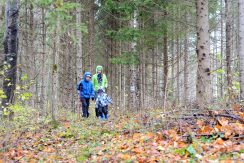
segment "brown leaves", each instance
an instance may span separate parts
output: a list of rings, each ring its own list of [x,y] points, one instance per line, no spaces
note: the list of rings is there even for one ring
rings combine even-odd
[[[212,160],[216,161],[225,154],[231,154],[226,158],[230,159],[235,155],[231,153],[237,153],[235,156],[238,159],[244,157],[243,153],[239,152],[243,149],[243,143],[237,138],[244,134],[244,125],[236,121],[232,121],[227,118],[218,118],[218,123],[214,123],[216,120],[209,121],[198,119],[196,123],[190,125],[183,122],[181,129],[177,126],[166,130],[149,131],[142,127],[140,128],[141,122],[133,117],[120,117],[117,121],[111,122],[105,122],[101,125],[90,121],[74,122],[65,118],[60,121],[60,126],[54,129],[49,126],[39,126],[38,129],[26,132],[19,137],[12,135],[10,141],[17,146],[14,148],[10,148],[5,152],[0,153],[0,158],[7,158],[7,161],[16,161],[23,162],[24,159],[30,162],[37,162],[41,159],[45,162],[104,162],[123,162],[128,161],[141,163],[166,161],[167,162],[176,162],[180,160],[184,162],[194,159],[200,162],[208,162]],[[16,131],[15,135],[20,135],[21,131]],[[129,129],[123,129],[129,125]],[[241,118],[242,113],[239,114]],[[189,142],[187,139],[191,139]]]

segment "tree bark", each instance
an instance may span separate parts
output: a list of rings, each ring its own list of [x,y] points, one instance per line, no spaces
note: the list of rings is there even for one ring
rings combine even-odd
[[[232,25],[231,16],[231,1],[229,0],[225,0],[225,11],[226,17],[225,15],[226,21],[226,66],[227,82],[227,89],[229,98],[231,98],[232,94],[231,91],[232,87],[231,64],[231,60],[232,54],[231,50],[232,46],[231,47],[232,42],[231,25]]]
[[[46,9],[42,8],[42,14],[41,18],[42,26],[42,55],[41,62],[42,60],[41,71],[41,89],[40,102],[40,106],[43,112],[45,113],[47,112],[45,108],[46,108],[45,103],[46,103],[45,96],[45,76],[47,76],[43,73],[45,73],[45,69],[46,53],[46,33],[45,16],[45,10]]]
[[[220,56],[221,54],[220,66],[222,70],[223,68],[223,61],[224,53],[223,55],[224,51],[224,44],[223,35],[224,31],[223,28],[224,30],[223,23],[224,16],[223,13],[224,15],[223,10],[223,0],[221,0],[221,4],[219,5],[221,5],[221,9],[220,9],[221,11],[220,10],[221,15],[221,36],[220,34],[221,40],[221,49],[220,54],[221,52]],[[218,81],[220,85],[219,90],[221,99],[224,95],[224,86],[223,75],[221,72],[220,77],[219,81]]]
[[[210,53],[209,36],[209,32],[208,11],[208,0],[196,0],[197,20],[197,45],[196,50],[198,63],[197,78],[197,83],[196,87],[197,93],[196,91],[197,97],[197,103],[200,109],[204,109],[206,105],[208,105],[210,101],[210,90],[211,86],[210,65]]]
[[[2,100],[2,107],[6,107],[10,104],[14,104],[14,92],[16,88],[16,80],[17,66],[18,46],[18,19],[19,13],[18,0],[8,0],[6,3],[6,32],[4,44],[5,60],[4,64],[8,67],[5,71],[3,85],[3,90],[6,96],[6,98]]]
[[[188,78],[189,74],[188,61],[189,56],[188,55],[188,36],[187,31],[185,36],[184,43],[184,104],[187,105],[189,98],[188,100],[189,96],[189,87]]]
[[[137,87],[137,65],[134,63],[133,62],[131,66],[130,64],[130,101],[129,105],[130,109],[134,110],[137,109],[138,104],[137,95],[138,88]],[[132,19],[130,22],[131,29],[132,28],[136,28],[138,27],[138,23],[136,19],[137,19],[137,15],[136,11],[134,11]],[[136,47],[137,43],[132,41],[130,47],[131,45],[130,49],[130,53],[131,52],[133,56],[136,51]]]
[[[92,72],[93,72],[94,68],[95,69],[93,65],[94,57],[94,29],[95,31],[94,25],[94,21],[95,17],[94,19],[95,11],[95,5],[94,0],[89,0],[89,4],[88,19],[88,45],[89,43],[88,50],[88,70]]]
[[[167,97],[167,93],[168,77],[168,37],[166,32],[163,40],[163,108],[165,108]]]
[[[240,89],[241,87],[240,95],[240,99],[243,100],[244,100],[244,2],[243,0],[239,0],[239,48],[240,64]]]
[[[81,23],[81,8],[79,7],[77,8],[76,19],[76,31],[77,41],[78,39],[77,43],[77,47],[76,60],[76,72],[77,76],[76,79],[76,83],[78,83],[82,78],[82,67],[83,69],[82,62],[82,57],[83,53],[82,48],[82,37],[83,39],[82,34],[80,29]],[[75,1],[80,4],[80,0]]]

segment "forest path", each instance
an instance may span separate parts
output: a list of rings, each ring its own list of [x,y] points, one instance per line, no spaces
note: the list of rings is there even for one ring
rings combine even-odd
[[[225,126],[229,130],[224,133],[225,129],[217,126],[223,135],[218,135],[211,126],[207,125],[202,121],[198,121],[197,125],[203,126],[198,130],[194,130],[200,126],[187,126],[182,123],[183,135],[186,135],[190,129],[192,133],[206,135],[206,137],[195,137],[189,141],[186,136],[182,136],[177,127],[168,130],[156,129],[152,126],[149,128],[143,124],[139,114],[119,116],[119,117],[111,115],[109,121],[102,121],[96,118],[91,111],[92,116],[87,119],[77,119],[77,115],[66,111],[59,117],[58,122],[53,122],[48,120],[44,123],[34,123],[30,126],[22,126],[13,130],[9,134],[9,138],[4,140],[0,137],[1,146],[0,157],[0,163],[12,161],[23,162],[55,162],[59,161],[68,162],[96,162],[109,161],[114,162],[118,161],[127,162],[148,162],[169,161],[190,160],[200,162],[210,160],[215,161],[220,159],[225,160],[235,159],[240,161],[244,159],[243,143],[237,138],[233,139],[232,135],[236,135],[239,131],[235,129],[243,129],[243,124],[237,123],[232,124],[228,120],[224,119],[222,121]],[[226,135],[228,139],[224,139]]]

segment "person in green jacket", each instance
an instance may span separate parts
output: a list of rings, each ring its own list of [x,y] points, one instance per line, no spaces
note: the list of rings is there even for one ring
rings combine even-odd
[[[95,73],[92,77],[92,81],[95,93],[95,97],[96,95],[98,90],[101,89],[106,90],[108,85],[107,84],[107,78],[105,74],[103,72],[103,67],[99,65],[99,66],[96,67],[96,75]],[[95,108],[97,118],[98,116],[99,118],[98,109],[99,108]]]

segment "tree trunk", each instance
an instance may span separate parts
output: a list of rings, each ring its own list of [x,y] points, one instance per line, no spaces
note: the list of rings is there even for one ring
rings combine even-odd
[[[130,103],[129,105],[130,109],[134,110],[137,109],[138,104],[137,95],[137,65],[133,63],[132,64],[131,66],[130,64]],[[137,19],[137,14],[135,10],[132,18],[132,19],[130,23],[131,28],[136,28],[138,27],[138,23],[136,19]],[[131,44],[130,51],[132,54],[133,56],[136,51],[136,42],[132,42]]]
[[[154,102],[153,101],[152,107],[155,108],[155,103],[154,99],[155,101],[156,91],[156,85],[155,87],[156,83],[156,73],[155,69],[156,65],[155,62],[155,58],[157,58],[155,50],[155,47],[153,47],[152,54],[152,98]]]
[[[224,39],[223,34],[224,32],[223,27],[224,29],[223,24],[223,18],[224,20],[223,11],[223,0],[221,0],[221,5],[220,3],[221,7],[221,10],[220,8],[221,12],[220,11],[221,15],[221,36],[220,34],[221,40],[221,49],[220,54],[221,52],[220,68],[223,69],[223,61],[224,53],[223,55],[224,51],[224,42],[223,37]],[[218,82],[220,85],[219,90],[221,99],[224,95],[224,86],[223,75],[221,72],[220,77]]]
[[[61,28],[60,19],[58,15],[57,22],[57,27],[55,33],[55,46],[53,56],[52,62],[53,60],[52,69],[52,96],[52,111],[51,109],[52,116],[52,120],[56,121],[56,114],[58,107],[58,105],[60,105],[59,101],[60,97],[59,95],[60,87],[59,88],[60,76],[59,78],[60,70],[60,35]]]
[[[6,3],[6,32],[4,44],[5,60],[5,65],[9,67],[7,68],[9,69],[5,70],[3,85],[3,90],[6,96],[6,98],[2,100],[2,107],[7,107],[9,103],[10,104],[14,104],[14,92],[16,88],[16,81],[17,65],[18,45],[18,20],[19,10],[18,1],[16,0],[8,0]]]
[[[196,87],[197,93],[196,91],[197,97],[197,103],[200,108],[200,109],[204,109],[205,106],[209,103],[210,99],[211,78],[210,73],[210,53],[209,36],[209,32],[208,11],[208,0],[196,0],[197,18],[197,46],[196,50],[198,63],[197,78],[197,83]]]
[[[94,32],[95,28],[94,27],[94,23],[95,7],[94,0],[89,0],[89,4],[88,19],[88,44],[89,42],[88,51],[88,70],[92,72],[93,72],[94,68],[95,69],[93,65],[94,57]]]
[[[82,78],[82,53],[83,55],[82,46],[82,34],[80,29],[81,23],[81,8],[79,8],[81,7],[77,8],[76,21],[77,28],[76,29],[77,42],[77,46],[76,63],[76,72],[77,76],[76,79],[76,83],[78,83]],[[78,1],[76,2],[80,4],[80,0],[76,0]]]
[[[168,39],[167,34],[166,32],[164,37],[163,44],[163,69],[164,67],[163,72],[163,108],[165,108],[167,97],[167,93],[168,77]]]
[[[232,87],[231,64],[231,60],[232,54],[231,50],[232,46],[231,45],[232,43],[231,28],[232,23],[231,18],[231,1],[229,0],[225,0],[225,4],[226,24],[226,66],[227,82],[227,89],[229,98],[231,98],[232,94],[231,91]]]
[[[240,64],[240,86],[241,90],[240,95],[241,100],[244,100],[244,2],[243,0],[239,0],[239,48]]]
[[[177,63],[176,67],[177,69],[176,78],[176,100],[178,105],[180,102],[180,55],[181,51],[180,46],[179,36],[177,36],[176,44],[177,48],[177,52],[176,65]]]
[[[172,52],[171,61],[171,86],[170,90],[171,88],[170,92],[171,92],[170,94],[173,98],[174,100],[175,96],[175,92],[174,88],[175,82],[174,83],[175,79],[175,70],[174,72],[175,66],[173,65],[175,65],[174,61],[175,57],[175,44],[173,39],[171,42],[171,54]]]
[[[185,36],[184,43],[184,105],[187,105],[189,98],[188,100],[189,94],[189,87],[188,78],[189,74],[188,61],[188,36],[187,31]]]
[[[41,62],[42,60],[41,67],[41,89],[40,102],[40,106],[43,112],[46,113],[45,107],[46,109],[45,102],[46,104],[45,95],[45,76],[47,75],[43,73],[45,73],[45,69],[46,53],[46,33],[45,16],[45,10],[46,9],[42,8],[42,15],[41,19],[42,23],[42,58]]]

